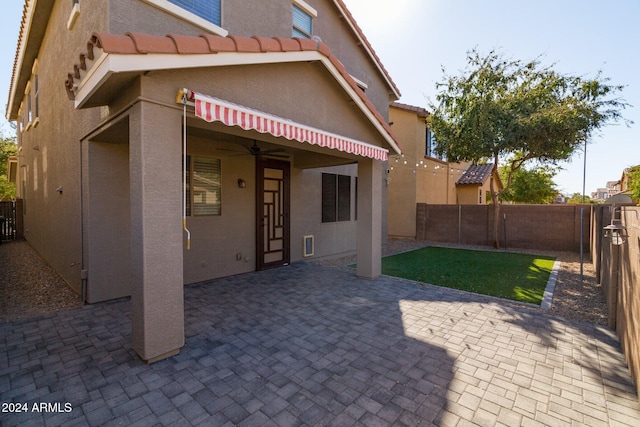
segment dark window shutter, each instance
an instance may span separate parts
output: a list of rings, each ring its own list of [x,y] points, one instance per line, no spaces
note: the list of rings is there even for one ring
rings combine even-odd
[[[350,217],[351,209],[351,196],[350,192],[351,186],[351,176],[338,175],[338,216],[337,221],[349,221],[351,216]]]
[[[336,222],[336,203],[337,199],[336,195],[337,185],[336,180],[337,176],[333,174],[322,173],[322,222]]]

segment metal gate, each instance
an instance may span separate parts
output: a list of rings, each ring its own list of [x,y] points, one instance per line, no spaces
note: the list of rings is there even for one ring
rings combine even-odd
[[[16,240],[16,206],[15,202],[9,201],[0,201],[0,243],[4,240]]]

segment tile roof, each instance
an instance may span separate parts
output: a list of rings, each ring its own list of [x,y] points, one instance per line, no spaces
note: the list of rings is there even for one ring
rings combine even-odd
[[[398,102],[394,102],[390,104],[390,106],[395,108],[400,109],[407,111],[416,113],[419,117],[423,118],[427,118],[428,117],[430,113],[425,109],[421,107],[405,104]]]
[[[460,178],[456,181],[456,185],[480,185],[484,184],[486,180],[490,177],[493,167],[492,162],[487,164],[477,165],[470,165]]]
[[[261,37],[257,36],[245,37],[230,35],[224,37],[215,35],[205,34],[198,36],[191,36],[172,34],[161,36],[131,32],[121,35],[102,32],[95,32],[87,44],[87,51],[79,54],[79,62],[73,66],[73,71],[68,73],[65,85],[69,98],[73,100],[75,96],[75,90],[92,64],[86,62],[96,60],[96,50],[100,49],[107,54],[132,55],[162,54],[189,55],[199,54],[208,55],[222,53],[253,53],[258,55],[273,52],[291,52],[316,51],[325,56],[359,97],[399,147],[399,142],[387,121],[380,113],[351,76],[338,58],[332,54],[330,48],[324,43],[305,38]]]

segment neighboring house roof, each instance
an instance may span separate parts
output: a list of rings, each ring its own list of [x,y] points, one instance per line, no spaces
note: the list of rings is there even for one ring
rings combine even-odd
[[[397,154],[401,152],[398,140],[384,118],[346,70],[343,64],[331,52],[327,44],[304,38],[261,37],[255,36],[249,38],[232,35],[225,37],[212,35],[190,36],[172,34],[161,36],[129,32],[124,35],[118,35],[107,33],[94,33],[87,45],[87,51],[79,54],[79,61],[68,74],[65,84],[69,98],[76,101],[76,107],[101,105],[92,101],[92,97],[100,96],[100,87],[113,75],[137,74],[143,71],[246,64],[296,62],[303,61],[321,61],[333,76],[342,86],[379,131],[381,135]]]
[[[424,118],[426,119],[429,115],[430,114],[425,108],[410,105],[397,102],[394,102],[390,104],[391,107],[411,112],[416,113],[419,117]]]
[[[55,0],[24,0],[23,13],[18,38],[6,110],[6,117],[10,120],[16,120],[21,99],[15,95],[22,91],[30,77],[30,73],[22,72],[26,69],[30,70],[39,50]],[[332,0],[335,6],[343,17],[362,47],[382,76],[397,99],[401,97],[400,91],[352,15],[342,0]]]
[[[456,181],[456,185],[480,185],[484,184],[491,174],[493,167],[493,163],[477,165],[470,165],[460,178]]]

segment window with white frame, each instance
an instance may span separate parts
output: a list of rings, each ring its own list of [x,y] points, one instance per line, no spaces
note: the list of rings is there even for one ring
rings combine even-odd
[[[221,0],[167,0],[170,2],[218,26],[221,26]]]
[[[35,126],[39,120],[39,88],[38,65],[38,61],[36,60],[32,69],[33,77],[32,76],[33,86],[33,92],[32,96],[33,98],[32,113],[33,117],[34,125]]]
[[[187,160],[186,181],[186,212],[187,216],[217,216],[221,215],[221,163],[220,159],[202,157],[188,156]]]
[[[24,99],[26,109],[25,114],[25,130],[28,130],[32,126],[33,118],[31,91],[31,81],[29,81],[25,88],[25,101]]]
[[[299,6],[295,4],[292,5],[293,11],[293,22],[292,37],[310,38],[312,34],[312,15]]]

